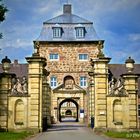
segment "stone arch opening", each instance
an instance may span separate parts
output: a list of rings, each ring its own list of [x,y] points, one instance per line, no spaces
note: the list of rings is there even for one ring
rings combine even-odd
[[[65,115],[68,116],[72,116],[72,111],[69,109],[65,111]]]
[[[25,119],[24,111],[25,113],[24,106],[24,102],[20,99],[18,99],[15,103],[15,115],[14,120],[16,125],[23,125],[24,123],[24,117]]]
[[[113,122],[116,123],[122,123],[122,117],[123,119],[122,110],[122,105],[120,100],[116,99],[115,101],[114,99],[113,106]]]
[[[76,108],[76,117],[75,115],[76,119],[76,123],[77,122],[79,121],[78,114],[79,107],[78,104],[74,99],[70,98],[68,98],[64,99],[64,100],[60,102],[59,107],[59,108],[58,112],[59,111],[58,113],[59,121],[62,122],[61,110],[62,104],[66,102],[70,103],[71,102],[75,104]],[[69,111],[69,114],[71,110],[69,109],[66,110]],[[72,112],[71,111],[71,113],[72,113]]]

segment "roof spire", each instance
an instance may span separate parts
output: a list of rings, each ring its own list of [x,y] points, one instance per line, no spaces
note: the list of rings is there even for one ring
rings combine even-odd
[[[66,14],[71,14],[72,13],[71,4],[64,4],[63,9],[63,13]]]

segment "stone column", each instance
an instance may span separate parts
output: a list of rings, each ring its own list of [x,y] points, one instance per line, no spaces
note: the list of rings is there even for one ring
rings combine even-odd
[[[102,57],[100,58],[94,62],[94,74],[95,90],[95,104],[94,109],[95,107],[95,128],[106,128],[107,126],[107,98],[106,96],[108,92],[108,64],[110,60],[110,58]]]
[[[89,90],[89,102],[88,100],[89,104],[89,114],[88,112],[89,116],[88,115],[89,119],[88,117],[88,123],[91,124],[91,118],[94,118],[94,114],[95,116],[94,111],[95,111],[94,108],[95,97],[94,84],[94,76],[93,67],[92,70],[89,72],[88,73],[90,77],[90,81]]]
[[[50,124],[50,112],[49,111],[50,105],[47,105],[50,103],[50,99],[49,95],[50,93],[48,89],[48,85],[49,86],[47,82],[47,77],[49,74],[49,73],[46,69],[42,70],[44,71],[43,74],[43,95],[42,96],[43,100],[42,104],[43,102],[43,128],[45,131]]]
[[[31,129],[38,131],[42,131],[43,128],[42,127],[43,116],[42,109],[43,104],[42,100],[43,94],[43,88],[42,90],[43,84],[43,70],[44,66],[46,63],[46,59],[42,57],[39,56],[38,52],[35,52],[32,57],[27,57],[26,59],[29,64],[28,67],[28,93],[30,97],[29,101],[28,116],[28,127]]]
[[[137,129],[138,127],[138,108],[137,110],[138,106],[138,95],[137,93],[138,89],[138,85],[137,81],[138,77],[136,74],[130,73],[126,73],[128,74],[123,74],[122,76],[124,79],[125,90],[127,91],[129,100],[128,102],[129,106],[129,115],[128,117],[129,123],[128,125],[129,129]]]
[[[15,74],[5,73],[1,73],[0,76],[0,129],[7,130],[8,130],[8,115],[11,115],[8,110],[8,94],[10,94],[11,88],[12,78],[15,77]]]

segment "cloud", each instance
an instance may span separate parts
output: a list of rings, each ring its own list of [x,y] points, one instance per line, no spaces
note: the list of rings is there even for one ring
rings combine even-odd
[[[132,3],[132,0],[99,0],[101,1],[93,0],[78,0],[68,0],[72,4],[72,8],[73,13],[78,15],[88,20],[93,21],[95,29],[98,35],[101,39],[105,40],[105,46],[104,50],[106,54],[112,58],[112,63],[123,63],[127,57],[131,55],[135,58],[137,62],[140,62],[140,56],[139,58],[140,50],[140,19],[138,14],[140,13],[140,0],[134,0]],[[24,59],[24,55],[30,54],[33,47],[32,41],[36,39],[39,35],[42,27],[43,22],[60,14],[62,14],[62,10],[63,4],[67,0],[41,0],[43,1],[37,0],[32,1],[26,0],[16,0],[8,1],[4,0],[4,4],[5,3],[9,10],[8,15],[7,13],[6,19],[0,26],[0,31],[2,31],[5,39],[0,40],[0,45],[3,49],[3,53],[9,53],[12,58],[15,57],[15,49],[18,53],[17,57],[21,60]]]
[[[140,33],[132,33],[134,34],[129,34],[128,36],[130,41],[140,41]]]

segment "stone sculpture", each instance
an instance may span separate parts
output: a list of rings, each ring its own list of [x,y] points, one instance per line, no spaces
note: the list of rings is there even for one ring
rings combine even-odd
[[[111,81],[109,83],[109,94],[112,95],[126,95],[126,91],[124,89],[124,79],[121,77],[120,76],[116,82],[114,77],[112,77]]]
[[[12,87],[11,94],[15,94],[13,95],[18,94],[27,94],[27,89],[28,91],[27,85],[27,81],[25,76],[24,75],[21,82],[19,78],[13,78],[12,81]]]

